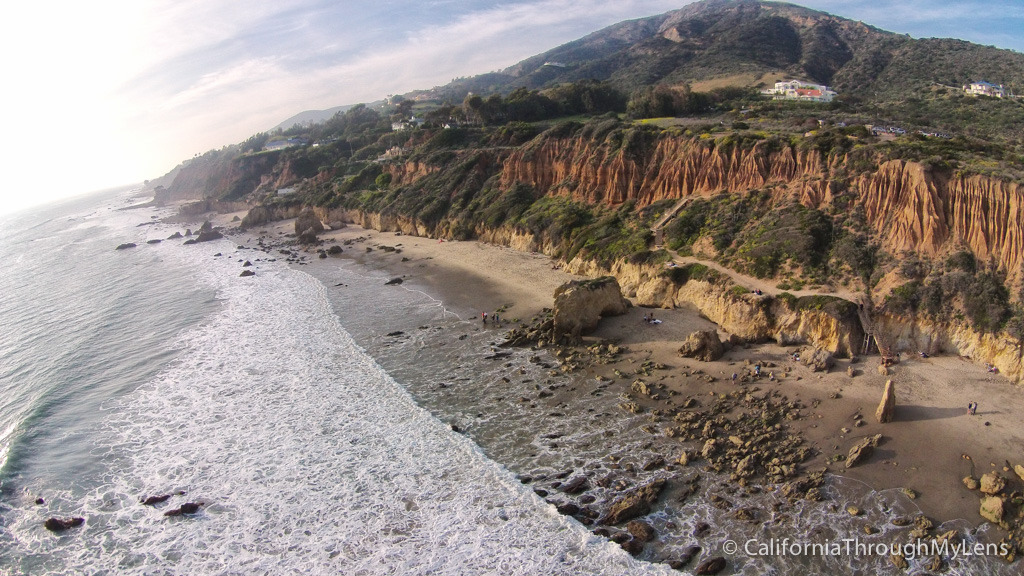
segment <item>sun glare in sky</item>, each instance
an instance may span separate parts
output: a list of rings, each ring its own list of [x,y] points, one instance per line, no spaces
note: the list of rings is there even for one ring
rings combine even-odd
[[[0,192],[0,213],[56,198],[159,177],[184,160],[271,128],[297,112],[382,99],[387,95],[444,84],[454,78],[498,70],[616,22],[658,14],[690,4],[691,0],[448,0],[442,1],[396,0],[372,3],[325,0],[253,0],[243,3],[226,0],[99,0],[95,2],[18,2],[6,7],[0,29],[0,51],[6,79],[3,100],[9,129],[2,142],[6,181]],[[800,4],[918,36],[954,36],[1020,50],[1024,17],[1018,0],[795,0]]]

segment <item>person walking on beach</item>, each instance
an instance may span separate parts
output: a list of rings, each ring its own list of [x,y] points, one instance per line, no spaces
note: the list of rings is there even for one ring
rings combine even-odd
[[[487,322],[487,314],[486,312],[482,312],[482,321],[485,325]]]
[[[976,413],[977,407],[977,403],[972,401],[968,405],[967,414],[970,415],[975,415]]]

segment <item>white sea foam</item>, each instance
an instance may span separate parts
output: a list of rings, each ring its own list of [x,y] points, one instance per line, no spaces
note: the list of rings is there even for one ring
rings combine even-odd
[[[110,409],[107,449],[113,464],[108,477],[77,513],[89,518],[84,529],[60,539],[41,534],[37,518],[27,518],[11,527],[30,567],[39,572],[146,574],[564,574],[669,573],[668,568],[636,562],[618,547],[559,514],[478,449],[421,408],[342,330],[325,299],[322,285],[304,273],[265,263],[253,278],[239,278],[235,261],[211,258],[213,250],[229,251],[225,243],[193,247],[188,253],[207,268],[206,279],[217,286],[225,307],[208,323],[183,335],[185,350],[168,370]],[[196,517],[166,518],[161,513],[188,500],[207,503]],[[155,509],[138,504],[139,497],[181,490],[187,491]]]

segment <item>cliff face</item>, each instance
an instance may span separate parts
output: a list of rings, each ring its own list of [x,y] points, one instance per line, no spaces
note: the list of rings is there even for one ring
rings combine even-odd
[[[184,166],[167,190],[168,200],[236,199],[255,190],[268,174],[273,174],[280,155],[272,152],[249,156],[242,156],[227,160],[199,158]]]
[[[862,176],[857,183],[857,188],[871,224],[888,252],[914,251],[931,256],[938,255],[951,246],[961,245],[970,249],[980,261],[995,260],[1012,278],[1017,276],[1024,260],[1024,190],[1018,185],[980,176],[948,175],[931,171],[921,164],[898,161],[889,161],[881,165],[876,172]]]
[[[501,187],[510,187],[519,182],[529,184],[542,193],[569,196],[580,202],[614,206],[633,200],[639,208],[659,201],[775,186],[779,194],[791,195],[809,208],[823,208],[831,202],[836,191],[832,177],[846,162],[838,156],[827,162],[817,151],[760,142],[750,148],[714,146],[694,138],[662,137],[635,154],[587,138],[553,138],[513,151],[503,164],[500,176]],[[1024,186],[976,175],[970,176],[933,171],[919,163],[896,160],[885,162],[874,172],[859,176],[849,184],[886,251],[893,254],[910,251],[933,257],[960,247],[967,247],[982,261],[993,259],[1012,280],[1018,280],[1024,257]]]
[[[759,143],[747,151],[736,147],[724,149],[690,138],[662,138],[641,153],[632,153],[584,138],[546,139],[540,145],[515,150],[504,163],[500,178],[503,188],[519,182],[530,184],[540,191],[553,194],[568,194],[574,199],[584,203],[617,205],[632,199],[640,208],[665,199],[678,199],[693,195],[709,195],[726,191],[740,191],[761,188],[768,184],[784,185],[809,203],[819,204],[831,199],[829,184],[822,176],[827,169],[817,151],[801,151],[788,146],[772,151],[767,143]]]
[[[1020,384],[1024,378],[1024,361],[1020,344],[1004,335],[982,334],[966,326],[937,323],[922,319],[916,319],[882,316],[874,319],[876,329],[886,334],[896,350],[914,354],[921,350],[930,353],[955,353],[978,362],[992,363],[1004,376]]]
[[[691,280],[679,285],[663,275],[663,267],[631,264],[623,261],[616,262],[610,270],[604,270],[589,261],[575,259],[566,266],[571,272],[590,276],[609,273],[619,279],[624,294],[635,298],[638,305],[666,308],[691,306],[726,331],[748,341],[775,341],[782,345],[809,344],[845,357],[855,354],[864,335],[856,312],[842,312],[811,308],[803,309],[784,300],[767,296],[734,293],[728,285],[708,280]]]

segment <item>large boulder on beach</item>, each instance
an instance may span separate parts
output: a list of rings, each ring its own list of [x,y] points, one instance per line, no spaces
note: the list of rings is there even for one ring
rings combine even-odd
[[[882,437],[881,433],[876,435],[863,439],[854,446],[850,451],[845,462],[845,468],[851,468],[856,466],[867,460],[873,454],[874,448],[880,444]]]
[[[610,525],[616,525],[639,517],[648,514],[664,488],[666,483],[665,479],[658,479],[624,493],[612,503],[606,515],[599,520],[599,524]]]
[[[980,480],[980,489],[982,493],[990,495],[996,495],[1002,492],[1006,486],[1006,481],[1001,475],[994,471],[983,474]]]
[[[315,242],[316,235],[324,231],[324,227],[321,221],[315,214],[312,209],[307,207],[300,212],[295,221],[295,234],[299,236],[299,241],[305,243],[312,243],[307,241],[310,235],[313,237],[313,242]]]
[[[815,349],[813,352],[802,357],[802,362],[809,367],[815,372],[828,372],[834,366],[835,362],[833,354],[827,350],[821,349]]]
[[[894,417],[896,402],[896,397],[894,389],[894,383],[891,379],[886,382],[882,398],[875,414],[879,423],[888,423],[892,421]]]
[[[223,234],[221,232],[214,230],[202,230],[194,240],[194,242],[198,243],[211,241],[223,238]]]
[[[135,243],[122,243],[115,248],[115,250],[122,250],[130,248],[133,248],[137,246]]]
[[[261,205],[257,205],[249,210],[240,223],[240,227],[243,231],[251,228],[265,224],[271,221],[273,215],[268,207]]]
[[[590,280],[569,282],[556,289],[554,296],[553,335],[556,341],[565,341],[571,344],[579,344],[582,333],[595,329],[601,317],[625,314],[630,304],[622,295],[621,289],[616,279],[610,276]]]
[[[1005,514],[1004,507],[1004,503],[1002,499],[996,496],[986,496],[981,500],[980,511],[980,515],[987,520],[997,525],[1001,523]]]
[[[706,362],[718,360],[724,353],[725,349],[723,344],[719,338],[716,330],[710,329],[696,331],[690,334],[680,347],[678,352],[682,357],[692,358]]]

